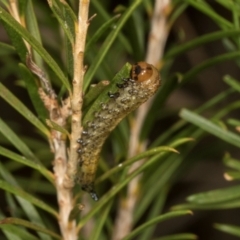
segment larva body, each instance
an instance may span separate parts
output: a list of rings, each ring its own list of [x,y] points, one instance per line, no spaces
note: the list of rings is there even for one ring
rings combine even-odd
[[[109,99],[107,102],[101,103],[98,110],[94,114],[92,120],[86,123],[80,139],[77,141],[80,143],[80,147],[78,151],[80,156],[79,160],[80,168],[80,175],[78,180],[83,190],[89,192],[94,200],[99,200],[94,190],[94,180],[97,169],[98,162],[103,144],[110,133],[124,117],[150,98],[157,90],[160,85],[160,79],[158,70],[151,65],[144,62],[138,62],[132,66],[131,74],[130,78],[123,79],[123,82],[117,84],[118,90],[115,92],[108,92]]]

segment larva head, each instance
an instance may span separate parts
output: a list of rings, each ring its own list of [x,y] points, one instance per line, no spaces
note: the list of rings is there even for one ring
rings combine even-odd
[[[141,85],[144,89],[148,89],[149,93],[149,96],[155,93],[159,87],[160,85],[160,78],[159,71],[152,65],[145,62],[138,62],[132,66],[131,75],[131,79],[132,79],[137,83]]]
[[[152,65],[145,62],[138,62],[132,66],[131,74],[131,78],[136,81],[138,82],[142,82],[147,80],[151,78],[155,69]]]

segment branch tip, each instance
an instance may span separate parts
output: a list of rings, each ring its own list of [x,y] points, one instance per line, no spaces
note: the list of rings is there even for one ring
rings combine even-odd
[[[91,24],[89,23],[98,15],[96,13],[94,14],[88,19],[87,24]]]

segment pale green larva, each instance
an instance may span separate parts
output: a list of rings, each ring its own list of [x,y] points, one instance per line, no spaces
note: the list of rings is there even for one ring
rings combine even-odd
[[[78,180],[83,190],[89,192],[92,198],[97,202],[98,197],[94,189],[94,181],[101,150],[106,139],[110,133],[126,115],[133,111],[152,96],[156,92],[160,85],[160,79],[158,70],[150,64],[143,62],[138,62],[132,66],[131,74],[130,78],[125,78],[122,83],[117,83],[118,91],[114,92],[108,92],[109,100],[106,102],[100,104],[99,110],[94,113],[93,119],[83,126],[84,129],[78,142],[81,145],[78,151],[79,155],[80,173]]]

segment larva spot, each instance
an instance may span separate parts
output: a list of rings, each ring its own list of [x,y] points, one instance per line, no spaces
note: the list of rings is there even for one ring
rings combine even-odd
[[[128,82],[123,82],[125,83],[118,83],[116,84],[118,88],[126,88],[128,86]]]
[[[120,95],[120,93],[118,92],[114,93],[108,92],[108,96],[111,98],[115,99],[119,97]]]
[[[93,200],[98,201],[99,198],[97,194],[93,189],[93,183],[89,184],[91,185],[82,185],[82,190],[85,191],[89,192]]]
[[[84,153],[83,152],[81,148],[80,148],[76,151],[80,154]]]
[[[84,147],[88,145],[88,142],[83,142],[82,145]]]
[[[120,112],[119,108],[115,108],[114,110],[113,108],[113,113],[116,114],[118,114]]]
[[[123,98],[125,99],[121,99],[121,103],[127,103],[129,101],[128,98]]]
[[[103,103],[101,103],[101,106],[102,110],[107,110],[108,109],[108,105]]]
[[[129,78],[122,78],[122,81],[127,82],[131,79]]]
[[[94,131],[97,127],[97,126],[94,122],[90,122],[89,124],[88,122],[88,127],[94,129]]]
[[[99,198],[95,191],[94,192],[90,192],[90,194],[92,198],[94,201],[98,201],[99,199]]]
[[[109,98],[105,102],[101,102],[95,112],[91,111],[87,119],[91,119],[85,122],[83,126],[84,129],[78,141],[82,146],[78,149],[79,157],[79,176],[77,180],[81,186],[82,190],[87,191],[96,202],[98,197],[94,189],[94,181],[97,169],[98,162],[103,144],[111,132],[126,115],[133,111],[152,96],[154,95],[160,85],[160,77],[157,69],[150,64],[143,62],[138,62],[132,66],[131,75],[127,78],[122,78],[122,82],[118,83],[117,84],[118,89],[116,93],[116,82],[110,86],[108,94]]]

